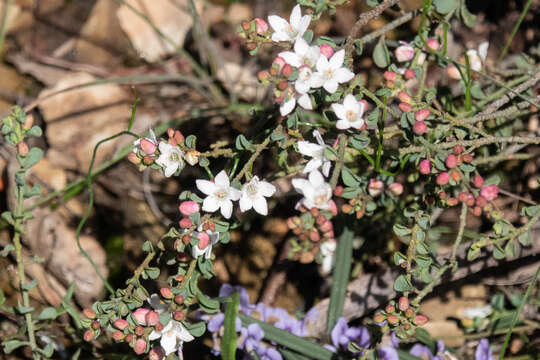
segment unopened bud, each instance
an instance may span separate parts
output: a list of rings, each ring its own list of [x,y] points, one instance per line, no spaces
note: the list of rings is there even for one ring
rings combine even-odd
[[[473,160],[473,156],[470,154],[464,154],[462,158],[463,160],[463,162],[467,163],[471,163]]]
[[[423,121],[416,121],[413,126],[413,132],[417,135],[423,135],[427,130],[427,124]]]
[[[412,318],[410,317],[414,316],[414,310],[411,308],[407,308],[405,311],[405,316],[408,318]]]
[[[180,294],[177,294],[174,299],[175,303],[180,305],[181,304],[185,301],[185,299],[184,295]]]
[[[404,75],[405,79],[410,80],[410,79],[414,79],[416,76],[416,75],[415,71],[409,68],[410,69],[406,69]]]
[[[459,155],[463,153],[464,149],[463,146],[459,145],[457,145],[453,147],[453,152],[455,155]]]
[[[309,237],[312,242],[317,242],[321,240],[320,235],[318,231],[317,230],[313,230],[309,232]]]
[[[142,325],[146,325],[146,316],[147,314],[150,310],[146,308],[139,308],[133,312],[133,317],[137,320],[138,324]]]
[[[467,201],[467,193],[465,192],[460,192],[458,195],[458,200],[463,203]]]
[[[368,193],[373,197],[379,196],[382,192],[384,188],[384,184],[381,180],[372,178],[369,182],[368,189]]]
[[[154,162],[154,158],[152,156],[148,155],[147,155],[143,157],[142,161],[144,165],[150,165]]]
[[[421,326],[422,325],[426,324],[428,322],[428,318],[424,315],[420,314],[416,315],[416,316],[414,320],[415,325]]]
[[[395,72],[391,71],[385,71],[383,75],[384,79],[388,81],[395,81],[397,74]]]
[[[17,144],[17,151],[19,155],[24,157],[25,156],[28,154],[29,150],[29,148],[26,142],[22,141]]]
[[[381,313],[377,313],[374,317],[374,321],[377,323],[381,323],[385,321],[386,320],[386,316]]]
[[[410,104],[402,102],[398,106],[401,111],[406,112],[406,113],[411,111],[412,110],[412,106]]]
[[[498,197],[498,195],[499,189],[497,185],[494,184],[492,185],[485,186],[481,189],[480,194],[488,201],[492,201]]]
[[[444,185],[445,185],[449,182],[450,178],[448,172],[443,172],[439,174],[436,179],[436,183],[441,186]]]
[[[446,159],[445,162],[446,167],[450,169],[452,169],[456,167],[457,165],[457,157],[453,154],[449,154]]]
[[[396,182],[389,184],[388,188],[391,194],[398,196],[402,194],[403,192],[403,185],[399,183]]]
[[[179,226],[184,229],[189,228],[192,226],[193,226],[193,222],[188,218],[182,218],[179,222]]]
[[[395,312],[395,306],[393,304],[389,304],[385,307],[385,311],[389,314],[391,314]]]
[[[487,202],[486,198],[480,195],[480,196],[477,197],[475,202],[476,206],[483,207],[487,204]]]
[[[475,206],[473,209],[473,214],[476,216],[481,216],[482,212],[482,210],[479,206]]]
[[[186,152],[184,156],[184,157],[187,163],[192,166],[196,165],[198,163],[200,155],[200,152],[194,149],[191,149],[187,151]]]
[[[84,332],[83,337],[84,341],[90,342],[91,341],[94,339],[95,334],[93,330],[89,329]]]
[[[387,320],[389,324],[394,325],[398,323],[399,321],[399,317],[394,314],[392,314],[387,316]]]
[[[484,182],[484,181],[483,177],[479,175],[475,175],[473,179],[473,184],[475,187],[480,188],[483,186]]]
[[[458,170],[454,169],[450,171],[450,177],[451,177],[453,181],[457,183],[461,181],[462,176],[460,172]]]
[[[131,152],[132,153],[129,153],[127,157],[130,162],[136,165],[140,164],[141,163],[141,159],[135,153]]]
[[[401,102],[406,103],[410,103],[411,99],[411,97],[408,93],[404,91],[400,91],[398,94],[398,98]]]
[[[414,48],[402,41],[402,45],[396,48],[395,52],[395,56],[396,56],[398,62],[404,62],[412,60],[414,56]]]
[[[258,80],[264,83],[268,81],[270,77],[270,75],[268,71],[262,70],[264,71],[259,71],[257,75]]]
[[[167,134],[169,138],[173,138],[174,136],[174,129],[172,128],[168,128],[167,130]]]
[[[129,326],[129,322],[123,319],[118,319],[113,322],[114,327],[115,327],[120,330],[124,330],[125,328]]]
[[[141,149],[146,153],[144,154],[150,155],[154,154],[157,148],[156,144],[152,141],[146,138],[142,138],[141,140],[140,138],[140,145]]]
[[[426,43],[429,48],[436,51],[439,49],[440,45],[438,40],[434,38],[431,38],[427,40]]]
[[[327,220],[320,226],[320,230],[324,233],[328,232],[333,230],[333,225],[331,221],[330,220]]]
[[[328,59],[329,59],[333,56],[334,52],[334,50],[330,45],[325,43],[325,44],[320,45],[320,53]]]
[[[242,21],[241,25],[243,30],[247,32],[248,31],[250,31],[251,25],[249,21]]]
[[[112,334],[113,339],[118,342],[123,340],[125,337],[124,333],[120,331],[114,331]]]
[[[401,311],[405,311],[405,310],[409,309],[409,301],[407,297],[403,296],[398,300],[398,306]]]
[[[181,321],[185,319],[185,313],[180,311],[176,311],[173,315],[174,320],[179,321]]]
[[[426,175],[430,174],[431,172],[431,164],[430,160],[426,159],[423,159],[419,164],[418,169],[421,174]]]
[[[292,75],[293,69],[291,65],[289,64],[285,64],[281,70],[281,74],[285,77],[287,78]]]
[[[101,326],[99,321],[95,320],[93,321],[92,321],[91,325],[92,329],[96,330],[100,328]]]
[[[132,339],[133,341],[133,336],[132,334],[128,334],[126,335],[125,336],[125,342],[130,343],[131,343]]]
[[[33,114],[27,114],[26,119],[26,120],[23,125],[23,129],[28,130],[30,130],[34,123],[34,118]]]
[[[155,326],[159,321],[159,314],[155,311],[150,311],[146,316],[146,321],[148,326]]]
[[[415,120],[418,121],[424,121],[430,114],[430,110],[426,108],[420,110],[415,113]]]
[[[266,33],[268,30],[268,23],[264,20],[260,18],[255,18],[254,20],[256,24],[256,30],[257,34],[261,35]]]
[[[346,214],[349,214],[353,212],[353,207],[351,205],[347,204],[343,204],[341,207],[342,212]]]
[[[162,360],[165,356],[166,355],[164,350],[161,346],[157,346],[153,348],[152,348],[149,353],[149,360]]]
[[[210,241],[209,235],[205,232],[200,232],[198,233],[197,234],[197,238],[199,239],[198,248],[202,250],[204,250],[208,245]]]
[[[252,42],[250,42],[246,44],[246,48],[250,51],[255,50],[257,48],[257,44]]]
[[[184,201],[180,204],[179,209],[179,210],[183,216],[189,216],[198,212],[199,212],[200,208],[199,204],[197,202],[193,201]]]
[[[171,299],[175,296],[174,295],[171,290],[171,289],[167,287],[164,287],[160,289],[160,293],[163,298],[167,299]]]
[[[144,353],[146,350],[146,348],[147,344],[145,340],[141,338],[139,338],[135,343],[134,347],[133,348],[136,354],[140,355]]]
[[[277,88],[282,91],[284,91],[289,85],[288,81],[284,80],[278,83]]]
[[[88,318],[89,319],[94,319],[96,318],[96,314],[94,310],[90,308],[85,308],[83,311],[84,316]]]
[[[139,325],[137,326],[136,326],[134,331],[137,336],[141,336],[144,335],[144,327]]]

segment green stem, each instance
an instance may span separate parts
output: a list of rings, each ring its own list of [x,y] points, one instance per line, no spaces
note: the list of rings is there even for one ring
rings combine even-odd
[[[4,6],[1,23],[0,32],[0,56],[2,51],[5,38],[7,30],[7,24],[8,20],[9,10],[13,3],[13,0],[6,0],[8,1],[4,2]]]
[[[506,54],[511,43],[512,43],[513,39],[519,28],[524,18],[525,17],[532,2],[532,0],[528,0],[528,1],[525,6],[509,37],[500,55],[497,60],[498,64]]]

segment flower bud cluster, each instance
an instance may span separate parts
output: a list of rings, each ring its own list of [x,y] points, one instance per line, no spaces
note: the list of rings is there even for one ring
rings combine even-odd
[[[375,322],[382,325],[387,326],[392,329],[399,338],[406,339],[414,335],[414,331],[416,327],[421,326],[427,323],[428,319],[425,315],[419,314],[419,308],[413,307],[410,303],[408,298],[404,296],[399,298],[398,302],[392,301],[386,306],[384,310],[375,314],[374,319]]]
[[[260,18],[256,18],[250,21],[243,21],[237,30],[237,34],[242,38],[246,40],[246,46],[249,51],[254,55],[262,44],[267,42],[271,42],[270,38],[271,32],[269,31],[269,27],[268,23],[264,20]]]

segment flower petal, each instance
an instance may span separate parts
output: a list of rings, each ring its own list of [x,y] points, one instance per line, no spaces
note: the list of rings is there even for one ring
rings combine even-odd
[[[164,350],[167,356],[177,350],[179,345],[176,336],[174,336],[174,334],[167,333],[163,333],[160,343],[161,346]]]
[[[290,26],[296,29],[299,27],[301,19],[301,9],[299,4],[297,4],[293,9],[290,16]]]
[[[294,97],[290,97],[292,98],[288,101],[282,103],[280,107],[280,112],[281,116],[285,116],[292,112],[294,109],[296,104],[296,100]]]
[[[177,163],[171,163],[173,164],[169,164],[165,169],[164,173],[165,177],[169,177],[173,175],[176,171],[178,168],[179,164]]]
[[[267,203],[266,199],[262,196],[258,196],[253,202],[253,207],[256,212],[264,216],[266,216],[268,213]]]
[[[307,188],[311,187],[311,185],[309,181],[305,179],[295,178],[294,177],[291,182],[296,191],[302,194],[304,194],[304,192]]]
[[[344,119],[341,119],[336,122],[336,128],[341,130],[345,130],[351,127],[351,125],[349,121]]]
[[[259,184],[259,192],[262,196],[266,197],[270,197],[273,196],[276,191],[276,187],[270,183],[265,181],[261,181]]]
[[[334,75],[334,79],[340,83],[345,83],[349,81],[354,78],[354,73],[349,70],[343,67],[336,70],[335,69]]]
[[[299,56],[306,55],[310,48],[309,47],[308,43],[302,38],[298,38],[295,43],[294,48],[295,53],[299,55]]]
[[[345,51],[346,50],[342,49],[333,54],[329,61],[329,67],[334,70],[336,70],[342,67],[344,61]]]
[[[486,41],[481,43],[478,48],[478,53],[480,57],[484,62],[486,60],[489,44],[490,43]]]
[[[297,28],[298,34],[297,39],[300,39],[304,34],[307,30],[309,26],[311,20],[311,16],[309,15],[303,15],[301,19],[299,24]]]
[[[202,210],[206,212],[215,212],[220,206],[220,204],[214,196],[209,196],[205,198],[203,202]]]
[[[314,171],[310,173],[308,177],[310,183],[315,187],[317,187],[325,183],[324,179],[320,172],[318,171]]]
[[[225,199],[227,200],[222,201],[220,205],[221,214],[227,219],[231,217],[233,208],[233,205],[231,200]]]
[[[231,187],[229,189],[229,198],[234,201],[236,201],[240,199],[241,195],[241,191],[235,188]]]
[[[217,187],[213,182],[207,180],[203,180],[200,179],[196,180],[196,185],[199,190],[206,195],[210,195],[214,193],[216,191]]]
[[[325,146],[324,140],[323,139],[319,131],[318,130],[314,130],[312,134],[314,134],[313,135],[317,141],[319,145],[324,146]]]
[[[274,30],[275,32],[279,32],[286,31],[289,26],[289,24],[286,20],[279,16],[275,15],[271,15],[268,17],[268,21],[270,25]]]
[[[220,187],[229,187],[230,183],[229,177],[228,176],[224,170],[222,170],[215,176],[214,180],[215,184]]]
[[[330,170],[331,166],[331,162],[329,161],[325,161],[323,164],[322,168],[322,172],[324,175],[324,176],[328,177],[329,175]]]
[[[285,62],[295,67],[299,67],[302,65],[300,56],[294,52],[288,51],[284,52],[282,52],[278,55],[281,57],[285,60]]]
[[[323,163],[323,161],[322,160],[318,158],[313,158],[315,159],[312,159],[307,163],[305,167],[302,171],[304,173],[309,173],[313,171],[318,169]]]
[[[305,141],[299,141],[298,144],[298,149],[300,153],[306,156],[314,157],[316,155],[323,149],[323,146]]]
[[[328,93],[332,94],[336,92],[338,87],[338,83],[336,80],[332,79],[331,80],[327,80],[324,84],[323,87]]]
[[[336,115],[339,119],[346,119],[346,112],[345,108],[343,104],[342,104],[335,103],[331,105],[332,109]]]
[[[244,212],[251,209],[253,205],[253,203],[249,196],[246,194],[245,196],[244,193],[240,199],[239,204],[241,212]]]
[[[298,104],[303,108],[309,110],[313,109],[311,98],[308,94],[302,94],[297,100]]]

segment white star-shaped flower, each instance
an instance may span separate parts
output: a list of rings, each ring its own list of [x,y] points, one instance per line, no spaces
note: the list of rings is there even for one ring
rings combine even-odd
[[[489,46],[489,42],[483,42],[479,45],[478,50],[474,49],[469,50],[465,53],[469,60],[470,68],[475,71],[480,71],[485,60],[487,56],[487,51]]]
[[[325,176],[329,175],[331,165],[331,161],[325,158],[324,153],[326,146],[319,131],[315,130],[314,129],[313,134],[318,143],[311,143],[307,141],[298,141],[298,149],[300,153],[306,156],[312,157],[312,159],[308,162],[303,170],[303,173],[309,173],[320,168],[322,165],[322,172]]]
[[[207,196],[204,200],[202,210],[208,212],[214,212],[220,209],[222,215],[226,218],[231,218],[233,207],[232,201],[236,201],[240,199],[241,192],[238,190],[230,186],[230,182],[228,176],[223,169],[214,179],[214,182],[200,179],[196,180],[196,187]]]
[[[308,180],[304,179],[296,178],[291,181],[296,191],[304,195],[304,198],[299,201],[296,206],[297,208],[302,205],[309,209],[315,208],[324,209],[330,209],[329,201],[331,200],[332,194],[332,190],[329,184],[325,182],[324,178],[319,171],[316,170],[309,173]]]
[[[263,180],[259,180],[258,176],[254,176],[250,181],[250,182],[243,185],[241,197],[239,203],[241,212],[244,212],[253,208],[258,213],[264,216],[268,214],[268,210],[266,197],[270,197],[274,194],[276,190],[275,186]]]
[[[207,237],[205,242],[201,237],[198,244],[192,247],[192,256],[197,259],[199,256],[204,255],[206,259],[209,259],[211,256],[213,246],[219,241],[219,233],[207,229],[204,233]],[[203,230],[201,224],[197,229],[200,234]]]
[[[279,16],[275,15],[270,15],[267,20],[274,31],[272,35],[272,40],[276,42],[283,41],[289,41],[293,42],[300,38],[302,38],[308,27],[311,19],[310,15],[301,16],[301,10],[300,5],[296,5],[293,9],[290,16],[290,23]]]
[[[183,342],[188,342],[193,340],[194,338],[184,326],[179,322],[174,320],[170,320],[164,328],[160,331],[153,330],[149,335],[149,340],[155,340],[161,337],[160,344],[164,350],[167,356],[177,350],[181,349]]]
[[[289,87],[287,91],[288,91],[288,100],[282,102],[280,106],[280,113],[283,117],[287,115],[293,111],[297,103],[303,108],[307,110],[312,110],[313,108],[310,96],[306,93],[302,94],[299,94]]]
[[[165,142],[160,142],[159,147],[160,155],[156,161],[157,164],[165,168],[164,171],[164,176],[168,177],[172,176],[179,168],[180,170],[184,167],[183,154],[182,150],[178,147],[172,145]]]
[[[332,94],[337,90],[339,84],[348,82],[354,77],[354,73],[345,67],[343,67],[345,52],[343,49],[334,54],[329,60],[324,56],[320,56],[316,65],[317,72],[313,74],[312,87],[316,88],[323,87],[328,92]]]
[[[365,108],[364,102],[358,102],[352,94],[348,94],[345,98],[343,104],[337,104],[339,103],[332,104],[332,108],[339,120],[337,121],[336,126],[338,129],[343,130],[351,128],[360,129],[364,124],[363,116]]]
[[[279,56],[283,58],[286,62],[292,66],[299,68],[304,65],[313,68],[316,64],[320,55],[320,48],[317,46],[311,46],[302,38],[298,38],[295,43],[294,47],[294,51],[287,51],[279,53]]]

